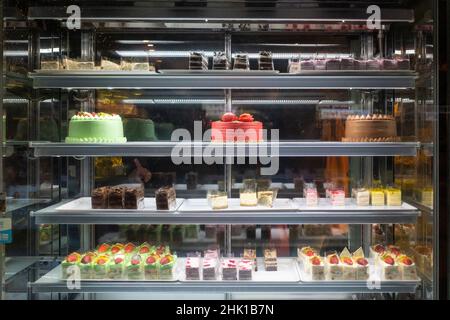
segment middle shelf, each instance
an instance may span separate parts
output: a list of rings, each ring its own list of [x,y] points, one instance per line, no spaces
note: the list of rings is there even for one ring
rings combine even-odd
[[[137,210],[86,210],[82,208],[68,212],[56,210],[61,206],[73,200],[67,200],[30,214],[35,218],[35,224],[234,224],[238,225],[247,224],[273,225],[288,224],[348,224],[397,223],[415,223],[421,211],[404,202],[401,207],[390,207],[386,206],[378,207],[359,207],[355,205],[351,205],[340,207],[334,207],[326,206],[309,208],[305,206],[295,206],[289,210],[260,210],[256,209],[238,210],[229,210],[225,211],[217,210],[186,212],[179,210],[172,212],[144,212]]]

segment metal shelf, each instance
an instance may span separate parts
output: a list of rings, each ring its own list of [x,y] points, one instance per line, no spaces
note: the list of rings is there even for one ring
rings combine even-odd
[[[35,224],[177,224],[235,224],[239,225],[246,224],[274,225],[281,224],[361,224],[384,223],[415,223],[419,214],[417,209],[405,203],[402,209],[390,209],[377,210],[372,208],[368,210],[353,210],[344,208],[324,211],[302,210],[259,212],[254,210],[230,212],[222,212],[218,211],[199,213],[176,212],[172,213],[144,213],[137,210],[110,211],[106,210],[100,213],[83,211],[77,212],[61,212],[54,209],[72,200],[68,200],[30,214],[35,218]]]
[[[356,282],[350,282],[341,281],[334,283],[327,281],[323,283],[295,282],[275,282],[271,283],[267,282],[242,282],[238,281],[234,282],[182,282],[176,281],[172,282],[128,281],[82,281],[80,284],[80,289],[68,289],[67,282],[59,279],[54,275],[61,272],[60,265],[37,281],[29,284],[33,293],[82,293],[131,292],[159,292],[163,293],[174,292],[201,293],[207,292],[222,293],[237,293],[241,292],[250,293],[258,292],[265,293],[281,292],[292,293],[312,292],[335,293],[379,293],[386,292],[409,293],[414,293],[420,281],[383,281],[373,284],[365,282],[360,283]]]
[[[416,142],[380,143],[347,143],[341,142],[299,141],[295,142],[291,141],[251,143],[245,144],[246,143],[225,144],[205,142],[183,142],[162,141],[158,142],[130,142],[122,144],[74,144],[43,142],[30,142],[30,146],[34,151],[34,157],[57,156],[92,157],[111,156],[136,156],[159,157],[171,157],[173,148],[177,146],[186,150],[190,150],[190,154],[195,155],[199,154],[197,149],[204,151],[206,147],[222,147],[224,152],[230,148],[236,156],[241,149],[245,151],[244,155],[249,155],[251,150],[266,150],[266,154],[270,156],[291,157],[311,157],[334,156],[416,156],[420,143]],[[278,155],[275,154],[276,149],[278,149]]]
[[[366,23],[369,16],[366,11],[367,7],[353,8],[308,8],[308,10],[287,5],[274,8],[245,8],[242,3],[233,3],[233,6],[221,4],[208,3],[210,7],[206,8],[154,7],[116,7],[82,6],[83,20],[90,21],[141,21],[164,22],[198,22],[203,23],[207,22],[216,23],[239,23],[243,22],[252,23],[279,23],[320,22],[337,22],[341,24],[343,20],[349,23]],[[31,7],[28,12],[28,20],[40,20],[44,19],[63,20],[67,19],[66,7]],[[414,22],[414,11],[409,9],[391,8],[381,8],[381,22],[385,23],[398,22],[410,23]]]
[[[177,75],[155,74],[135,74],[128,72],[118,72],[117,74],[85,73],[76,72],[72,73],[64,72],[59,73],[53,72],[46,73],[42,72],[29,73],[29,76],[32,80],[34,88],[90,89],[106,89],[110,88],[121,89],[133,89],[137,88],[144,89],[401,89],[414,88],[417,75],[412,72],[384,72],[380,71],[370,72],[361,72],[332,72],[312,74],[244,75],[213,75],[205,74]]]

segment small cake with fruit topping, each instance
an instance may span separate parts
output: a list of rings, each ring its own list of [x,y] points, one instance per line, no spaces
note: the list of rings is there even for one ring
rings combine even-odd
[[[255,121],[252,115],[247,113],[241,114],[239,117],[232,113],[225,113],[222,117],[220,121],[216,121],[212,122],[211,139],[214,142],[259,142],[263,141],[263,125],[260,121]]]
[[[144,270],[143,259],[141,255],[137,254],[133,254],[126,263],[125,270],[126,275],[129,280],[143,280],[144,278]]]
[[[252,276],[253,262],[252,260],[245,259],[241,259],[239,262],[238,266],[239,280],[252,280]]]
[[[377,264],[380,269],[381,279],[384,280],[401,280],[402,278],[399,264],[396,261],[394,256],[388,253],[384,253],[386,254],[381,255],[377,261]]]
[[[175,254],[167,254],[163,256],[162,256],[159,262],[159,278],[163,280],[172,279],[173,275],[173,272],[175,265],[177,257]]]
[[[123,279],[123,275],[125,266],[125,255],[123,254],[116,254],[110,259],[106,277],[109,279]]]
[[[336,252],[332,254],[328,255],[325,260],[325,266],[326,278],[329,280],[342,280],[343,278],[343,265],[340,260],[339,256]]]
[[[325,266],[323,258],[315,255],[305,260],[304,269],[307,274],[310,275],[311,279],[315,281],[320,280],[325,280]]]
[[[344,206],[345,204],[345,191],[341,189],[333,189],[335,190],[330,190],[329,192],[331,204],[333,206]]]
[[[383,255],[386,251],[386,247],[380,244],[376,244],[376,245],[370,247],[370,258],[377,260],[379,257],[379,256]]]
[[[99,113],[79,112],[70,119],[69,126],[68,135],[65,139],[66,143],[124,143],[128,140],[124,137],[123,130],[123,125],[121,117],[115,114]]]
[[[136,250],[136,246],[132,243],[128,243],[124,246],[123,250],[125,254],[131,254],[135,252]]]
[[[104,244],[100,244],[97,248],[97,253],[100,254],[108,254],[110,250],[111,246],[111,245],[107,243],[102,243]]]
[[[93,270],[94,268],[93,277],[95,279],[106,279],[107,277],[109,266],[110,259],[109,255],[105,254],[103,254],[96,257],[93,264]]]
[[[62,268],[62,278],[65,279],[70,276],[76,271],[70,268],[76,266],[80,263],[81,257],[81,256],[78,252],[74,252],[70,254],[69,254],[61,264]]]
[[[191,256],[186,258],[185,265],[185,272],[186,280],[200,280],[200,257],[198,256]]]
[[[122,243],[117,243],[113,245],[112,245],[110,249],[110,253],[113,255],[115,255],[121,253],[122,253],[124,246]]]
[[[296,259],[300,262],[305,265],[308,260],[312,257],[318,255],[316,251],[312,248],[308,246],[309,247],[298,248],[297,251],[298,258]]]
[[[237,280],[237,260],[233,258],[224,258],[222,262],[222,280]]]
[[[355,280],[366,280],[368,279],[370,275],[369,270],[369,263],[367,259],[365,257],[364,252],[362,248],[360,248],[354,252],[352,256],[353,256],[353,258],[355,269]]]
[[[344,248],[340,255],[340,259],[342,266],[342,280],[355,280],[356,276],[356,272],[355,265],[352,255],[347,248]]]
[[[81,279],[89,279],[93,278],[94,269],[93,266],[94,260],[96,256],[96,254],[92,252],[87,252],[82,256],[80,261],[78,265],[80,269],[80,275]]]
[[[156,254],[152,254],[147,256],[144,263],[144,267],[145,279],[148,280],[154,280],[158,279],[159,275],[159,264],[160,256]]]
[[[144,243],[140,245],[138,249],[138,253],[142,255],[147,254],[149,254],[152,250],[152,246],[146,242],[144,242]]]
[[[402,280],[417,280],[417,270],[416,265],[413,260],[408,256],[403,254],[399,256],[398,256],[396,260],[399,266],[401,274]]]

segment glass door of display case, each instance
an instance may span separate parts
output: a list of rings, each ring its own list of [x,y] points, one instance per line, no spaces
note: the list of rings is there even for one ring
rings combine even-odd
[[[5,246],[4,296],[8,299],[157,299],[162,298],[235,299],[242,298],[437,299],[436,246],[436,186],[438,174],[435,145],[437,135],[435,1],[344,2],[337,7],[326,1],[211,1],[146,1],[104,5],[91,0],[70,8],[43,0],[18,7],[6,1],[3,11],[3,155],[2,180],[7,215],[12,221],[13,242]]]

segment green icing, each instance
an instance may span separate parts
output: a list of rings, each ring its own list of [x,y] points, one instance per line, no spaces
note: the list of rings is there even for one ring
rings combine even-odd
[[[155,126],[153,121],[149,119],[128,118],[123,120],[124,128],[124,132],[126,137],[128,141],[153,141],[157,140],[155,132]]]
[[[66,143],[124,143],[128,140],[123,136],[123,126],[121,118],[117,119],[72,119],[69,124],[69,134],[66,139]]]

